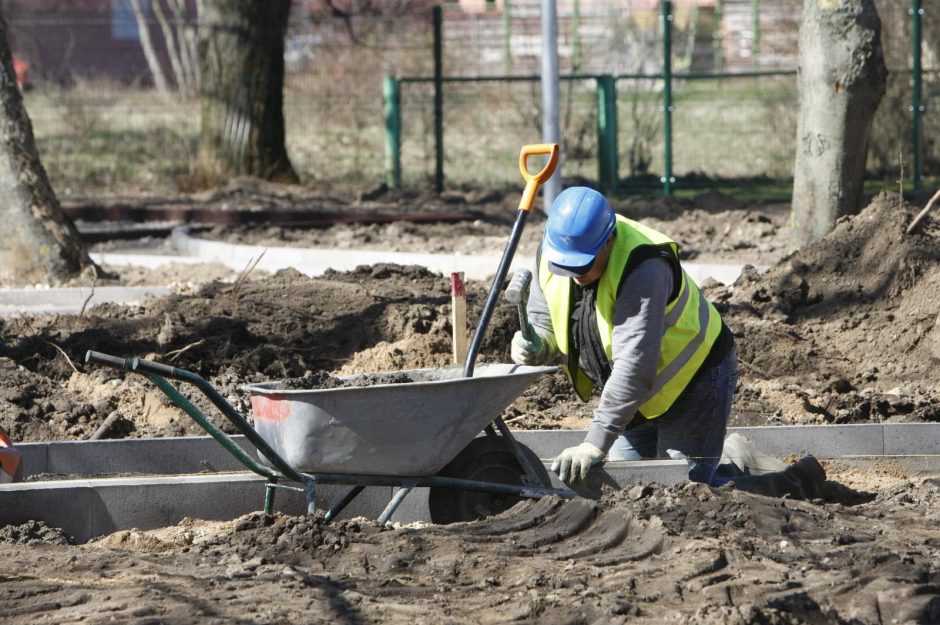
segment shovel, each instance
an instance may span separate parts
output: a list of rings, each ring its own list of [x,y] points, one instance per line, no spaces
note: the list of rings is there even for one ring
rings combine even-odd
[[[551,177],[556,167],[559,154],[559,144],[532,144],[523,146],[520,153],[519,164],[520,171],[527,184],[519,203],[517,216],[508,242],[501,259],[468,352],[464,368],[464,377],[472,377],[476,358],[503,284],[523,230],[525,222],[531,210],[540,185]],[[550,486],[550,481],[547,476],[537,470],[500,416],[496,416],[493,422],[506,441],[526,476],[528,484]],[[528,170],[528,157],[539,155],[548,156],[547,162],[541,170],[533,174]],[[488,435],[495,435],[491,424],[486,429]]]
[[[527,218],[531,210],[540,185],[551,177],[557,165],[559,150],[558,144],[532,144],[523,146],[520,153],[519,164],[520,171],[527,184],[519,203],[517,217],[507,245],[502,256],[465,362],[464,377],[472,377],[476,359],[482,340],[496,304],[498,296],[519,242]],[[528,168],[528,158],[535,155],[548,155],[548,161],[542,169],[533,175]]]

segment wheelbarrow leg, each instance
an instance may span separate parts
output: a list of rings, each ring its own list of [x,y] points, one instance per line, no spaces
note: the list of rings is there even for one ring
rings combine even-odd
[[[272,510],[273,510],[274,498],[277,485],[277,478],[271,478],[267,481],[263,510],[265,514],[271,514]]]
[[[304,475],[304,491],[307,508],[307,514],[313,514],[316,510],[316,489],[315,480]]]
[[[378,517],[377,522],[382,525],[383,525],[387,522],[404,499],[414,488],[414,483],[407,484],[403,484],[394,495],[382,514]]]
[[[361,485],[357,485],[352,488],[324,515],[324,519],[326,522],[330,522],[357,496],[364,490],[365,486]]]
[[[536,470],[530,459],[521,449],[519,443],[501,417],[495,417],[494,422],[501,435],[505,438],[511,451],[523,470],[531,485],[536,486],[541,486],[547,488],[551,487],[550,479],[545,475]],[[487,427],[487,434],[495,435],[491,425]]]

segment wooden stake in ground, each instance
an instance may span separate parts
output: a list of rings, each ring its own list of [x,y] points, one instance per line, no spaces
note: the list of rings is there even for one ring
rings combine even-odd
[[[452,316],[453,346],[453,362],[459,364],[465,361],[467,353],[467,328],[465,287],[462,272],[452,272],[451,278]]]

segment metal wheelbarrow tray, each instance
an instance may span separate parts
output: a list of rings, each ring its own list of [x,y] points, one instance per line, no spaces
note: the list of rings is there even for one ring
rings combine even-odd
[[[372,474],[394,476],[428,476],[437,473],[539,376],[554,371],[555,367],[536,367],[506,364],[487,364],[476,367],[474,377],[464,378],[460,367],[411,370],[368,375],[369,385],[307,390],[284,390],[280,381],[248,385],[256,430],[287,463],[299,471],[322,473]],[[366,376],[350,376],[339,380],[354,384]]]

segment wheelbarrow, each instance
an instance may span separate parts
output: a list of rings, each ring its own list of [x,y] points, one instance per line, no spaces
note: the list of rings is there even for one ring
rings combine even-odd
[[[246,386],[251,398],[254,427],[205,379],[190,371],[138,358],[126,359],[89,350],[85,362],[114,367],[145,376],[248,469],[268,480],[263,511],[272,512],[275,489],[281,488],[304,493],[308,513],[317,510],[317,485],[351,485],[351,489],[324,515],[331,521],[368,486],[390,486],[399,488],[377,520],[384,524],[414,487],[429,487],[429,507],[432,522],[443,523],[480,518],[506,509],[522,498],[538,498],[548,495],[572,498],[572,491],[531,484],[503,436],[494,434],[477,435],[536,378],[555,369],[504,364],[482,364],[473,378],[462,377],[459,368],[428,369],[370,375],[378,384],[322,389],[283,389],[278,381]],[[238,445],[168,380],[190,383],[205,395],[230,423],[258,450],[257,459]],[[542,464],[532,452],[517,442],[528,462]],[[406,376],[413,381],[382,383],[383,374],[394,380]]]
[[[140,358],[128,359],[88,350],[85,362],[109,366],[144,375],[248,469],[267,479],[264,512],[272,512],[275,488],[303,492],[308,512],[317,510],[316,485],[336,484],[352,486],[325,514],[326,521],[332,520],[368,486],[398,487],[377,521],[385,523],[413,488],[429,487],[428,502],[431,521],[438,523],[472,520],[505,510],[520,499],[555,495],[566,499],[576,496],[571,490],[554,488],[539,458],[515,438],[498,414],[538,377],[556,368],[500,364],[475,365],[476,357],[540,182],[550,177],[558,160],[557,144],[523,146],[519,166],[527,183],[515,225],[495,276],[463,368],[452,367],[372,374],[367,385],[359,384],[354,376],[339,379],[345,383],[341,388],[297,389],[276,381],[246,386],[251,398],[254,428],[207,380],[192,372]],[[194,384],[257,450],[257,460],[233,441],[177,389],[169,380]],[[548,155],[548,163],[536,174],[528,173],[527,158],[533,155]]]

